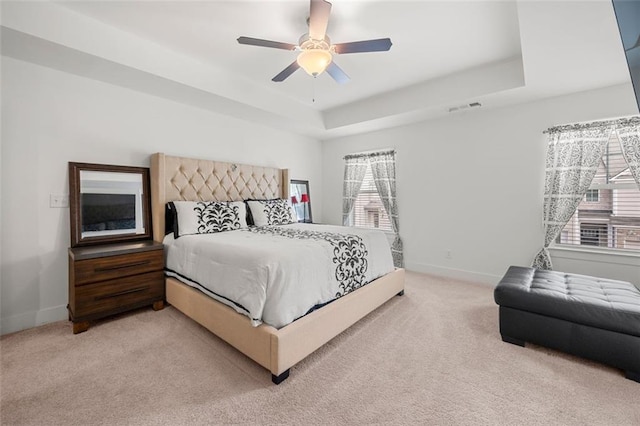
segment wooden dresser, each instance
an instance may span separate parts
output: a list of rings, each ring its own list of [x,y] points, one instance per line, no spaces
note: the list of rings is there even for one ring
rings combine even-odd
[[[69,248],[69,317],[73,324],[73,333],[75,334],[88,330],[90,321],[152,304],[154,311],[164,308],[165,291],[163,245],[150,240],[140,242],[119,243]]]

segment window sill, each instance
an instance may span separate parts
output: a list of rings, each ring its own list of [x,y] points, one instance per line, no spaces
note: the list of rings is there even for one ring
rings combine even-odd
[[[640,252],[628,250],[618,250],[565,246],[557,245],[549,247],[552,258],[562,258],[566,259],[615,264],[626,265],[640,266]]]
[[[393,231],[391,230],[387,230],[373,227],[369,227],[361,226],[350,225],[350,227],[367,230],[376,230],[384,232],[386,234],[391,235],[395,235]]]

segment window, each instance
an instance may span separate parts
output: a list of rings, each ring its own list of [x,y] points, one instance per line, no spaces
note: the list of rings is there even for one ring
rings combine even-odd
[[[607,226],[605,225],[589,224],[585,223],[580,225],[580,245],[600,246],[607,247],[608,238],[607,237]]]
[[[354,226],[368,228],[377,228],[386,231],[393,232],[391,223],[382,203],[375,184],[371,168],[368,163],[365,175],[360,190],[354,204],[351,221]]]
[[[391,244],[391,253],[395,267],[403,267],[404,263],[403,256],[402,240],[399,234],[398,206],[396,196],[396,169],[395,150],[380,150],[346,155],[344,158],[345,162],[343,186],[342,221],[344,226],[350,226],[379,229],[389,233],[389,240],[393,236]]]
[[[585,201],[588,202],[598,202],[599,200],[599,190],[597,189],[588,189],[585,196]]]
[[[640,191],[631,173],[622,153],[621,147],[615,132],[613,132],[590,188],[574,214],[562,231],[556,242],[562,244],[585,246],[596,246],[606,248],[640,250]]]

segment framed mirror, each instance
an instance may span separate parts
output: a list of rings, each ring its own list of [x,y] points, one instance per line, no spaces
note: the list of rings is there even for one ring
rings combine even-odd
[[[290,191],[291,203],[296,213],[299,222],[304,223],[312,223],[311,202],[308,180],[290,180]]]
[[[69,162],[69,188],[71,243],[72,247],[107,243],[151,239],[151,215],[149,189],[149,169],[144,167],[135,167]]]

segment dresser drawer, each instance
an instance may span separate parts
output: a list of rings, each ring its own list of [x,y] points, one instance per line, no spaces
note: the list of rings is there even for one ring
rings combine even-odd
[[[73,269],[75,286],[79,286],[94,282],[102,281],[155,271],[162,271],[164,266],[164,256],[162,250],[148,251],[130,254],[104,257],[77,261],[73,263]]]
[[[164,299],[164,274],[161,270],[148,273],[86,285],[77,288],[71,308],[74,318],[82,318],[99,317],[106,312],[113,313],[125,311],[138,306],[143,306],[152,302]]]

